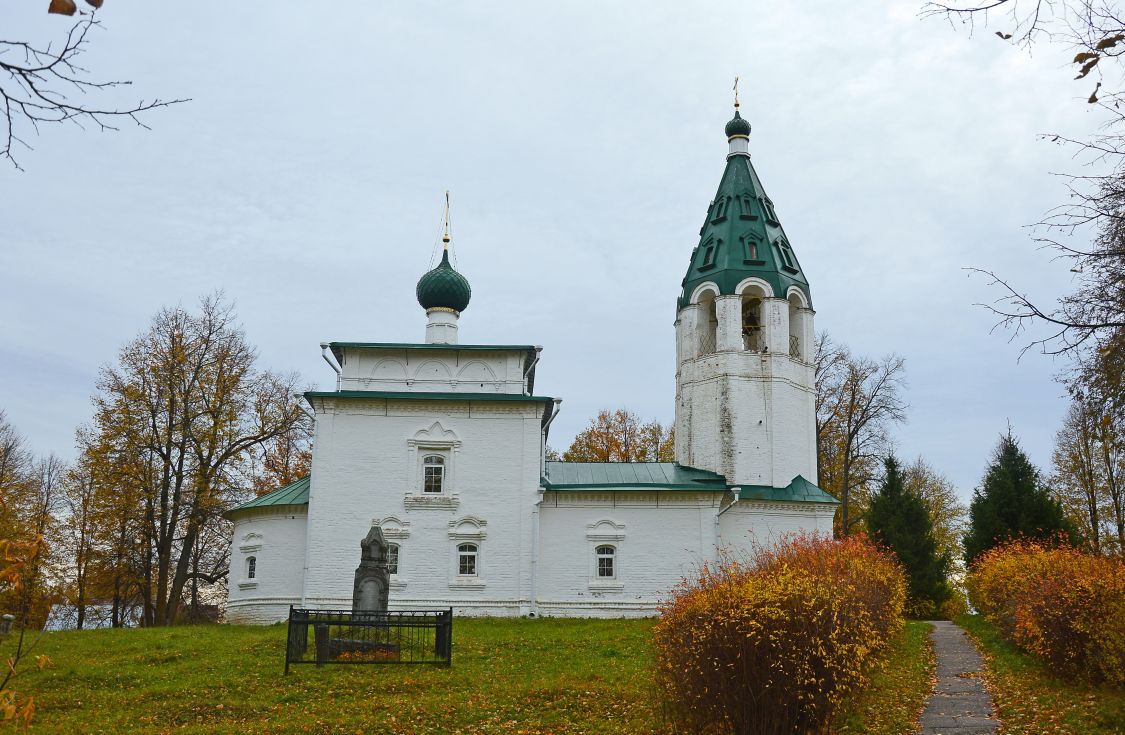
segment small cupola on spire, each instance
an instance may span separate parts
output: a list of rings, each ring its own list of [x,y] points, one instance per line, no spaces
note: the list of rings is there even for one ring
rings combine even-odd
[[[471,289],[467,279],[454,268],[450,261],[449,254],[451,239],[449,221],[449,195],[446,191],[442,260],[438,266],[424,274],[417,283],[416,296],[419,303],[426,311],[428,319],[426,331],[426,342],[455,344],[457,340],[457,325],[459,314],[467,308],[471,297]]]

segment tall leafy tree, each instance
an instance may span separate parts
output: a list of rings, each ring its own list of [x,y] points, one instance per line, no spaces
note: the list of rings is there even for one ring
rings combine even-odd
[[[180,308],[159,311],[148,330],[123,348],[115,364],[102,369],[88,446],[100,495],[94,505],[105,520],[98,526],[110,532],[104,542],[117,568],[115,598],[140,593],[145,625],[168,625],[176,621],[185,593],[196,602],[198,582],[216,583],[227,575],[226,536],[221,512],[244,493],[242,482],[252,458],[292,431],[306,416],[299,402],[296,374],[279,375],[257,368],[255,352],[236,321],[232,307],[219,296],[202,299],[197,313]]]
[[[587,428],[577,435],[571,445],[562,455],[562,460],[570,462],[669,462],[674,460],[674,431],[655,421],[643,423],[638,415],[624,409],[611,410],[603,409],[590,422]]]
[[[1009,539],[1020,537],[1049,539],[1062,534],[1072,541],[1078,540],[1073,528],[1066,518],[1062,507],[1042,480],[1039,472],[1019,446],[1010,429],[1007,435],[1002,436],[984,476],[981,487],[975,490],[970,509],[970,527],[964,541],[966,563],[971,563],[981,553]]]
[[[1062,426],[1056,435],[1056,442],[1052,457],[1054,468],[1052,482],[1058,491],[1059,499],[1069,517],[1087,540],[1092,551],[1097,554],[1119,547],[1112,525],[1115,515],[1112,497],[1119,496],[1118,487],[1120,480],[1114,468],[1122,463],[1115,456],[1113,437],[1108,416],[1098,407],[1078,397],[1071,404]]]
[[[303,413],[290,429],[277,437],[258,452],[253,452],[250,481],[256,495],[261,496],[309,475],[311,470],[312,452],[313,420],[311,415]]]
[[[904,421],[907,403],[903,395],[905,384],[905,364],[901,357],[889,354],[878,360],[852,354],[846,346],[834,343],[826,333],[820,333],[817,339],[814,359],[815,369],[815,401],[818,459],[818,485],[840,500],[837,521],[837,532],[846,536],[862,523],[869,493],[878,475],[880,458],[888,449],[891,425]]]
[[[902,468],[903,483],[907,491],[919,495],[929,514],[931,526],[939,553],[953,560],[962,557],[962,540],[967,528],[968,508],[959,500],[955,487],[950,479],[926,462],[920,455],[914,462]]]
[[[940,550],[936,539],[929,509],[919,494],[906,488],[903,473],[893,454],[884,460],[884,476],[879,488],[872,496],[866,520],[869,532],[875,541],[893,551],[907,572],[911,614],[922,617],[932,616],[949,595],[947,574],[951,559],[948,553]]]

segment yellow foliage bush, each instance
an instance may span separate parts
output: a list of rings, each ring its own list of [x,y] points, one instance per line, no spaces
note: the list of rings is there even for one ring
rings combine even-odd
[[[900,627],[906,598],[906,579],[897,561],[861,537],[839,541],[799,535],[745,563],[726,561],[714,567],[704,567],[696,578],[684,581],[661,610],[662,616],[654,629],[657,679],[664,693],[668,718],[688,732],[737,735],[823,731],[846,693],[863,683],[868,664]]]
[[[946,620],[953,620],[962,615],[967,614],[969,610],[968,603],[965,592],[960,588],[953,585],[950,589],[950,597],[942,603],[938,612],[939,619]]]
[[[1125,564],[1119,559],[1092,555],[1067,546],[1052,547],[1040,542],[1020,540],[989,550],[976,560],[966,581],[973,606],[1017,646],[1047,662],[1055,673],[1119,687],[1125,686]]]

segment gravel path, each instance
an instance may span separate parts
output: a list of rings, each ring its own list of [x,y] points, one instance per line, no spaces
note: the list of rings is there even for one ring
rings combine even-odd
[[[976,648],[962,629],[948,621],[932,621],[933,629],[930,635],[934,643],[937,662],[937,681],[933,692],[926,702],[920,721],[920,735],[982,735],[996,733],[999,723],[992,715],[993,702],[982,681],[983,660]]]

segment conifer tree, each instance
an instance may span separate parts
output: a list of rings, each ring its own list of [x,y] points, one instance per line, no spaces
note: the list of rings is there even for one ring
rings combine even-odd
[[[916,493],[905,488],[901,468],[893,455],[884,459],[885,474],[880,486],[872,497],[867,517],[867,525],[872,538],[881,545],[893,551],[906,571],[909,585],[909,611],[913,616],[931,617],[949,596],[949,589],[946,577],[950,559],[948,555],[939,552],[930,515],[922,498]]]
[[[1048,539],[1063,534],[1072,542],[1078,541],[1076,535],[1059,502],[1055,500],[1042,480],[1039,472],[1019,446],[1009,429],[1008,435],[1002,436],[984,476],[981,487],[975,490],[970,509],[970,527],[964,541],[966,563],[971,563],[981,553],[1007,540],[1018,537]]]

